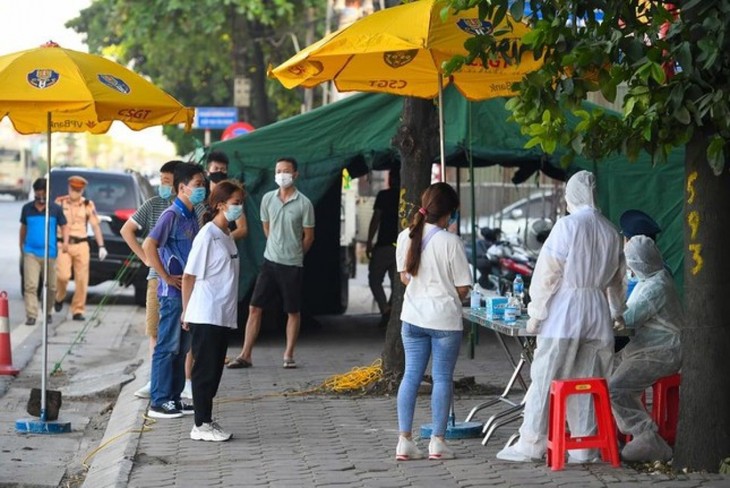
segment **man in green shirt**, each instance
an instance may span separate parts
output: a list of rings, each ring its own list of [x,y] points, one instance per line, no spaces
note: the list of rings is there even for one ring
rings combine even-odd
[[[240,355],[228,364],[229,369],[252,367],[251,357],[253,346],[260,330],[262,309],[272,305],[277,296],[281,296],[285,312],[287,313],[286,344],[283,360],[283,368],[295,368],[294,351],[300,327],[301,293],[304,255],[310,248],[314,240],[315,211],[310,200],[296,189],[294,182],[298,176],[296,159],[292,158],[281,158],[275,164],[275,180],[279,188],[265,194],[262,200],[260,214],[264,232],[267,238],[263,263],[255,285],[250,304],[243,347]]]

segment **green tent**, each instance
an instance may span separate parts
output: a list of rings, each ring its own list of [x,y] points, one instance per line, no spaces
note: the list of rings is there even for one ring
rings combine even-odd
[[[300,176],[296,186],[315,203],[317,218],[315,245],[305,262],[305,301],[317,301],[318,295],[338,292],[347,276],[338,271],[339,262],[330,268],[333,256],[339,256],[340,193],[342,169],[347,169],[354,178],[372,169],[387,168],[397,164],[399,156],[390,143],[399,127],[403,98],[382,94],[359,94],[304,114],[280,121],[234,139],[213,144],[210,149],[224,151],[231,160],[229,174],[244,181],[247,191],[246,212],[251,235],[241,244],[242,258],[241,289],[243,293],[251,287],[262,258],[265,241],[259,221],[259,204],[264,193],[275,188],[273,170],[275,159],[292,155],[299,163]],[[683,151],[675,151],[666,163],[653,164],[648,154],[631,164],[621,155],[612,155],[599,162],[579,160],[568,170],[589,169],[597,175],[599,200],[603,213],[616,224],[622,211],[632,208],[641,209],[656,218],[663,230],[658,240],[667,262],[681,285]],[[515,123],[509,122],[504,99],[495,99],[479,102],[468,102],[456,90],[448,88],[444,95],[445,140],[446,162],[448,166],[469,167],[470,161],[477,167],[498,164],[516,168],[514,182],[524,181],[537,170],[557,179],[565,179],[567,173],[559,167],[556,156],[548,157],[536,148],[524,149],[527,139]],[[316,293],[308,298],[307,272],[317,281]],[[330,274],[338,279],[321,279]],[[319,281],[326,281],[329,285],[323,287]]]

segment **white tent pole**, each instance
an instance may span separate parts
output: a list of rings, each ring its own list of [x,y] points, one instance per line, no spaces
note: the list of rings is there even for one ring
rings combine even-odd
[[[48,317],[49,309],[48,305],[49,275],[49,255],[50,225],[50,197],[51,199],[50,186],[51,154],[51,131],[52,125],[51,112],[48,112],[47,153],[46,203],[45,206],[45,228],[44,265],[43,274],[44,278],[43,297],[43,304],[42,311],[43,315],[42,358],[42,378],[41,389],[40,420],[44,422],[47,421],[47,400],[46,396],[47,384],[47,358],[48,348],[47,344],[48,330]]]
[[[445,147],[444,124],[443,101],[443,81],[441,76],[439,73],[438,80],[438,105],[439,127],[440,151],[441,182],[446,182],[445,167]]]

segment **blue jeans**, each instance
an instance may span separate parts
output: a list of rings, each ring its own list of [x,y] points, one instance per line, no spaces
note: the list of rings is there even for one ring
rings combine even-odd
[[[399,432],[411,432],[418,389],[430,358],[432,355],[432,369],[433,385],[431,399],[432,421],[432,435],[442,437],[445,433],[451,404],[453,375],[463,335],[463,331],[445,331],[423,328],[403,321],[401,333],[405,354],[405,372],[398,391],[397,402]]]
[[[180,397],[185,385],[185,357],[190,347],[190,334],[181,328],[182,297],[160,297],[160,316],[157,340],[152,356],[151,373],[151,405],[157,407],[169,401],[180,401]]]

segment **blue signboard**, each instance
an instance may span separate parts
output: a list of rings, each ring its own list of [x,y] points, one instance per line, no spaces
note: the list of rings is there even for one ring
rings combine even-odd
[[[196,107],[195,118],[193,128],[202,129],[224,129],[233,123],[238,122],[238,111],[237,107]]]

